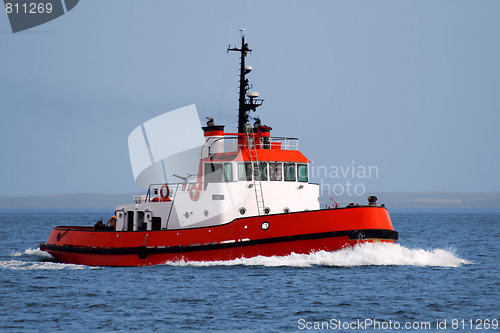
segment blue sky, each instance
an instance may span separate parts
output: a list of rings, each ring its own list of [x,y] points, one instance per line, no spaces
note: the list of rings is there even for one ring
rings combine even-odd
[[[128,155],[127,137],[133,129],[147,120],[173,109],[196,103],[200,117],[211,116],[232,131],[236,129],[238,58],[236,54],[226,54],[227,45],[239,43],[239,28],[247,28],[247,40],[254,51],[246,60],[254,69],[249,78],[265,102],[257,113],[264,123],[272,127],[274,136],[300,137],[301,151],[316,164],[330,167],[377,166],[379,176],[360,180],[369,191],[500,191],[500,36],[500,1],[182,1],[84,0],[68,13],[42,26],[12,34],[6,14],[0,14],[0,35],[2,59],[0,70],[0,196],[40,195],[83,192],[118,193],[141,191],[134,183]],[[346,179],[331,179],[340,183]]]

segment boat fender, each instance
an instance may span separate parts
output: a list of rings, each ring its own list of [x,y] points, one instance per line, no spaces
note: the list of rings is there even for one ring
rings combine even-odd
[[[138,248],[138,257],[141,259],[146,259],[146,258],[148,255],[148,248],[147,250],[146,246],[142,246]]]
[[[197,187],[193,185],[190,185],[189,190],[189,195],[192,201],[197,201],[199,199],[200,193]]]
[[[379,199],[375,196],[369,196],[368,198],[369,206],[376,206],[377,204],[377,200]]]
[[[168,186],[169,185],[165,184],[161,186],[160,192],[161,200],[164,201],[170,201],[169,194],[170,196],[170,191]]]

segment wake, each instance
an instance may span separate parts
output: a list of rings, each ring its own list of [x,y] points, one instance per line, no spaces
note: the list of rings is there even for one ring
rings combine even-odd
[[[335,267],[376,266],[419,266],[442,267],[459,267],[466,264],[474,264],[458,257],[450,250],[438,249],[431,250],[417,249],[410,249],[399,244],[387,243],[365,243],[331,252],[321,251],[310,254],[297,254],[293,253],[287,256],[282,256],[243,258],[228,261],[178,262],[168,262],[163,265],[176,266],[255,266],[278,267],[282,266],[297,267],[328,266]],[[0,269],[27,270],[49,270],[72,269],[99,269],[99,267],[89,267],[81,265],[57,263],[54,258],[44,251],[29,248],[22,253],[17,251],[10,256],[25,260],[12,260],[0,261]]]
[[[54,258],[51,255],[44,251],[42,251],[38,248],[34,249],[29,248],[22,253],[20,252],[15,252],[10,255],[11,257],[15,257],[20,259],[6,260],[0,260],[0,269],[23,270],[50,270],[73,269],[82,269],[87,268],[86,266],[71,264],[65,264],[56,262]],[[90,268],[95,268],[93,267],[87,267]]]
[[[266,257],[260,256],[252,258],[244,258],[227,261],[195,262],[168,262],[164,265],[179,266],[231,266],[235,265],[276,267],[280,266],[301,267],[322,266],[347,267],[360,266],[423,266],[446,267],[459,267],[464,264],[473,264],[472,262],[459,258],[449,251],[442,249],[429,250],[417,249],[409,249],[399,244],[387,243],[366,243],[332,252],[319,251],[311,254],[297,254],[293,253],[287,256],[280,257],[276,256],[270,257]]]

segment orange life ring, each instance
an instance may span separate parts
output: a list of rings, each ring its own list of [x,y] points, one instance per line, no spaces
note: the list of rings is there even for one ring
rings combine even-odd
[[[170,196],[170,191],[168,185],[164,184],[161,188],[160,191],[161,201],[170,201],[169,194]]]
[[[189,195],[192,201],[197,201],[199,199],[200,193],[197,186],[193,185],[190,185],[189,190]]]

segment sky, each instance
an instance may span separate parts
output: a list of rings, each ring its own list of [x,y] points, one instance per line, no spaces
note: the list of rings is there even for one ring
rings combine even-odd
[[[263,123],[272,127],[272,135],[300,138],[299,148],[313,163],[313,171],[328,170],[328,174],[312,177],[312,181],[336,184],[361,184],[371,193],[391,191],[450,191],[477,192],[500,191],[500,19],[500,1],[348,1],[342,0],[242,1],[84,0],[62,17],[23,32],[12,33],[6,13],[0,13],[1,66],[0,71],[0,196],[48,195],[70,193],[122,193],[142,191],[134,182],[128,154],[127,139],[132,130],[149,119],[174,109],[195,103],[202,122],[206,116],[214,117],[217,124],[225,124],[227,131],[236,131],[239,58],[236,53],[225,53],[228,45],[239,45],[239,28],[246,28],[246,39],[253,51],[246,60],[254,69],[248,78],[265,102],[257,113]],[[357,172],[371,167],[372,175]],[[349,167],[355,168],[356,174],[344,173]]]

